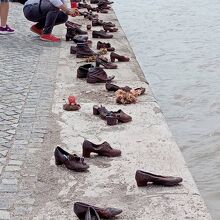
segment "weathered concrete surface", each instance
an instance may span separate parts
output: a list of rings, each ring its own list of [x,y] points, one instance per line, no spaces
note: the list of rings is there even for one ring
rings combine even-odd
[[[77,219],[73,211],[73,204],[76,200],[103,206],[114,206],[124,209],[119,218],[128,220],[135,219],[211,219],[179,150],[168,128],[163,115],[144,79],[143,75],[123,32],[120,28],[118,33],[114,34],[114,39],[109,40],[119,53],[127,55],[132,58],[130,63],[119,64],[118,70],[107,70],[109,74],[116,76],[115,83],[120,85],[143,86],[147,87],[147,94],[139,98],[140,102],[134,105],[122,106],[115,104],[114,95],[106,92],[103,85],[91,85],[82,80],[76,79],[76,70],[79,65],[75,61],[81,61],[69,54],[70,42],[63,42],[59,45],[42,42],[28,31],[30,24],[22,16],[21,6],[16,5],[12,7],[17,32],[13,37],[3,37],[6,43],[3,49],[10,52],[6,58],[1,48],[1,57],[6,64],[10,64],[12,68],[0,72],[4,77],[5,82],[2,86],[1,108],[3,113],[1,119],[5,124],[2,128],[6,129],[13,137],[3,133],[4,140],[11,139],[2,143],[0,147],[9,146],[5,151],[1,149],[0,160],[0,219]],[[114,147],[122,150],[122,157],[111,159],[94,157],[87,160],[90,165],[89,173],[78,173],[72,172],[62,167],[56,167],[54,163],[53,151],[57,144],[71,152],[81,155],[81,144],[85,138],[95,142],[107,141]],[[181,176],[185,179],[182,185],[174,188],[155,187],[137,188],[134,176],[137,168],[156,173]],[[97,117],[92,115],[92,108],[93,104],[102,104],[113,110],[121,108],[133,117],[133,121],[127,124],[110,127]],[[76,95],[82,107],[79,112],[65,112],[61,109],[65,99],[71,94]],[[4,116],[12,99],[19,100],[21,111],[14,109],[17,116]],[[113,21],[120,27],[113,12],[108,15],[101,15],[106,20]],[[9,89],[15,95],[20,85],[22,97],[13,96],[11,100],[7,92]],[[64,37],[65,31],[61,25],[55,31]],[[17,70],[19,78],[13,79],[13,70]],[[54,98],[52,101],[53,87],[56,79],[56,85]],[[89,22],[79,18],[84,27]],[[22,61],[29,60],[33,57],[28,66]],[[23,57],[23,49],[29,47],[25,53],[27,57]],[[97,40],[93,40],[93,48],[95,48]],[[20,44],[11,44],[18,39]],[[18,53],[13,56],[14,47]],[[5,126],[9,123],[13,128]],[[25,79],[20,82],[22,76]],[[20,70],[15,69],[19,66]],[[52,113],[51,106],[53,102]]]
[[[147,88],[147,94],[139,98],[140,101],[135,105],[120,106],[115,104],[114,95],[107,93],[103,85],[91,85],[82,80],[76,79],[76,71],[80,64],[76,64],[75,56],[69,55],[69,45],[65,43],[61,49],[60,58],[60,66],[57,73],[57,81],[54,100],[53,111],[58,117],[58,122],[61,127],[60,138],[66,149],[80,155],[82,150],[81,146],[84,139],[88,139],[95,142],[99,143],[106,140],[114,147],[122,150],[122,157],[111,159],[95,157],[87,160],[90,166],[89,172],[84,174],[78,174],[67,176],[62,183],[63,187],[59,194],[64,200],[67,196],[72,202],[81,201],[99,205],[113,206],[122,208],[123,212],[120,216],[121,219],[144,219],[210,219],[210,217],[180,152],[168,128],[163,115],[147,84],[146,83],[141,70],[129,45],[121,28],[119,30],[109,42],[116,48],[119,53],[127,55],[132,58],[130,63],[118,63],[118,70],[107,70],[108,75],[115,75],[115,81],[118,85],[143,86]],[[134,176],[137,169],[142,169],[150,172],[168,175],[173,175],[182,176],[184,180],[182,185],[174,188],[155,187],[139,188],[136,185]],[[116,110],[120,108],[133,117],[133,122],[126,124],[122,124],[112,127],[108,127],[105,122],[92,115],[92,106],[95,104],[103,104],[109,109]],[[63,101],[67,96],[72,94],[77,96],[82,108],[79,112],[63,112],[62,107]],[[113,12],[102,16],[104,20],[115,22],[117,27],[120,26]],[[40,215],[51,209],[53,204],[57,204],[56,200],[55,202],[46,206]],[[93,40],[93,48],[95,47],[97,40]],[[82,24],[88,24],[84,20],[81,20]],[[69,185],[68,189],[65,185]]]

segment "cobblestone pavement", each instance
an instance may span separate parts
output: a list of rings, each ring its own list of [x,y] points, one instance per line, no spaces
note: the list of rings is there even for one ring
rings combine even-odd
[[[36,174],[38,167],[34,162],[33,158],[31,158],[40,147],[49,131],[49,127],[51,119],[50,113],[53,95],[54,85],[56,74],[57,62],[59,55],[59,47],[41,42],[29,31],[30,25],[26,20],[22,14],[22,6],[17,4],[11,4],[9,22],[16,30],[15,35],[5,36],[0,36],[0,131],[0,219],[26,219],[27,214],[31,212],[35,201],[31,195],[35,187],[36,178]]]

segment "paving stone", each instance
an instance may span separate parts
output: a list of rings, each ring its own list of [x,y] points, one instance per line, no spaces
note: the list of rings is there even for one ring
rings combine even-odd
[[[0,220],[9,220],[10,219],[10,215],[9,211],[4,210],[0,210]]]
[[[0,158],[0,164],[6,164],[6,158]],[[0,173],[1,173],[1,172],[0,171]]]
[[[15,185],[0,184],[0,194],[1,192],[12,193],[17,192],[17,186]]]
[[[17,179],[2,179],[2,184],[7,185],[17,185],[17,181],[18,183]]]
[[[3,168],[3,166],[0,166],[0,175],[1,175]]]
[[[11,165],[19,165],[19,166],[23,164],[23,161],[15,160],[10,160],[8,164]]]
[[[5,210],[10,209],[10,207],[9,202],[10,202],[8,198],[0,198],[0,210]]]
[[[8,151],[9,150],[1,150],[0,153],[0,157],[5,157],[7,155]]]
[[[6,166],[5,171],[7,172],[9,172],[7,171],[12,172],[18,171],[22,168],[18,166]]]

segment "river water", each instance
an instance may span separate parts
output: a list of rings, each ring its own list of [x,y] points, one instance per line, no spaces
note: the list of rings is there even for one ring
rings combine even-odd
[[[220,90],[220,1],[214,0],[145,0],[115,0],[114,8],[121,24],[128,38],[149,83],[161,107],[174,136],[182,152],[190,170],[205,201],[214,219],[220,220],[220,97],[219,99]]]

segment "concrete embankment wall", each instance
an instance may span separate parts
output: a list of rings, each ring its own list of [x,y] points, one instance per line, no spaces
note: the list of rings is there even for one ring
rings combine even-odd
[[[114,22],[119,29],[114,35],[113,39],[102,41],[109,41],[119,54],[125,55],[131,58],[130,63],[118,63],[118,69],[114,70],[105,70],[110,75],[115,75],[114,83],[123,86],[127,85],[133,87],[146,87],[146,94],[138,98],[138,103],[129,105],[120,105],[116,104],[114,94],[106,92],[104,84],[87,84],[84,80],[76,79],[76,69],[84,63],[76,63],[82,59],[76,59],[74,55],[70,55],[69,50],[71,43],[63,42],[60,51],[60,58],[57,73],[57,80],[54,99],[53,112],[56,116],[57,122],[61,127],[60,138],[64,148],[81,156],[82,148],[82,143],[84,139],[88,139],[93,142],[98,143],[105,141],[109,142],[114,148],[119,148],[122,152],[122,156],[117,158],[108,158],[94,157],[86,160],[90,166],[89,172],[85,173],[74,173],[64,176],[58,172],[57,174],[62,180],[59,185],[62,189],[59,194],[59,201],[67,199],[72,202],[60,205],[68,215],[70,219],[77,219],[72,210],[72,204],[76,201],[80,201],[93,204],[99,206],[111,206],[123,209],[123,212],[118,219],[134,220],[185,219],[211,219],[203,200],[200,195],[193,179],[187,167],[180,151],[168,127],[163,114],[160,109],[145,79],[142,71],[113,11],[108,14],[100,15],[101,19]],[[180,186],[174,187],[165,187],[153,186],[138,188],[135,181],[135,173],[137,169],[143,170],[157,174],[168,175],[181,176],[184,181]],[[129,123],[116,125],[111,127],[107,126],[105,121],[96,116],[92,115],[92,107],[96,104],[105,106],[110,110],[116,110],[120,109],[132,116],[133,121]],[[80,112],[64,112],[62,108],[64,101],[69,95],[75,95],[81,106]],[[84,25],[84,27],[91,22],[80,17],[73,20]],[[92,38],[94,50],[98,40]],[[51,207],[60,203],[55,203],[46,204]],[[92,30],[98,30],[101,28],[97,27]]]

